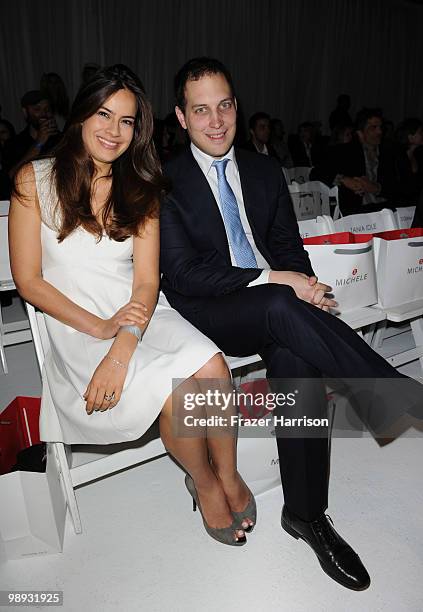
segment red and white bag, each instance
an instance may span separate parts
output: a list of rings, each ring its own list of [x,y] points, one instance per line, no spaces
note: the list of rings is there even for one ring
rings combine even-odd
[[[375,268],[373,253],[373,240],[370,234],[359,234],[355,235],[347,232],[303,239],[304,246],[308,253],[314,270],[320,281],[331,286],[333,295],[338,304],[337,310],[341,313],[372,305],[377,302],[377,292]]]
[[[374,249],[376,265],[379,305],[386,308],[423,299],[423,228],[411,228],[379,233],[374,236]]]

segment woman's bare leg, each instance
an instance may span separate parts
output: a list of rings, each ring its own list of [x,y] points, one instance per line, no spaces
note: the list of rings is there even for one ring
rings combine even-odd
[[[170,396],[163,407],[160,417],[160,432],[163,443],[167,450],[190,475],[193,479],[201,506],[204,518],[209,526],[215,528],[222,528],[229,527],[233,521],[231,510],[220,482],[210,464],[209,457],[209,450],[205,438],[198,435],[191,437],[182,437],[175,434],[172,410],[172,396]],[[199,388],[194,378],[185,382],[185,389],[198,392]],[[241,530],[236,532],[238,537],[243,537],[245,533]]]
[[[240,512],[247,506],[250,496],[250,492],[237,471],[237,451],[236,447],[237,437],[237,427],[224,427],[219,431],[211,431],[207,437],[207,445],[213,469],[221,484],[231,511]],[[202,384],[201,379],[216,379],[216,382],[220,382],[220,391],[229,394],[233,390],[230,372],[221,354],[215,356],[194,375],[201,388]],[[237,412],[236,408],[233,404],[222,413],[228,417]],[[247,528],[254,522],[247,517],[242,527]],[[211,411],[216,415],[216,409]],[[206,388],[211,384],[205,383]]]

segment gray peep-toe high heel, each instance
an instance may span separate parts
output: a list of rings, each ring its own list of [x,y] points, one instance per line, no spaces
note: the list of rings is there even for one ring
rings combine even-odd
[[[193,480],[188,473],[185,477],[185,484],[193,500],[193,512],[198,507],[202,516],[204,526],[208,534],[214,539],[224,544],[235,546],[243,546],[247,541],[245,535],[241,537],[236,536],[236,531],[244,528],[238,527],[235,520],[233,522],[229,527],[223,528],[213,528],[208,525],[204,518],[196,489]]]

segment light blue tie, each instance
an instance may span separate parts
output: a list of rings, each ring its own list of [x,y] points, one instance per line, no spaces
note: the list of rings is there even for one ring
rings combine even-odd
[[[257,262],[253,251],[244,231],[241,221],[237,202],[234,194],[227,180],[225,172],[229,159],[215,160],[212,165],[216,168],[218,183],[218,188],[224,221],[230,245],[238,267],[245,268],[257,268]]]

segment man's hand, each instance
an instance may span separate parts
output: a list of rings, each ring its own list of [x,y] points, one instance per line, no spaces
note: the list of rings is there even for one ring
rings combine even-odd
[[[350,177],[344,176],[341,180],[341,184],[348,189],[354,192],[354,193],[361,194],[363,193],[363,188],[361,180],[359,177]]]
[[[363,177],[354,177],[353,181],[354,180],[359,182],[361,187],[360,190],[364,193],[370,193],[374,194],[379,193],[381,189],[381,185],[378,183],[373,182],[369,180],[366,176],[361,176]]]
[[[271,271],[269,277],[269,282],[291,286],[294,290],[298,298],[326,311],[331,307],[335,307],[338,305],[336,301],[326,296],[327,293],[331,291],[331,287],[318,281],[316,276],[309,277],[305,274],[297,272],[285,271]]]

